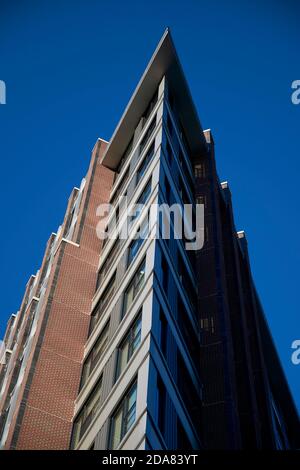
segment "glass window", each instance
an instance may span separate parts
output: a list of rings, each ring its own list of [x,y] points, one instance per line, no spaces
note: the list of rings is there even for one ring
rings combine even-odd
[[[183,287],[187,295],[187,297],[194,311],[196,310],[197,303],[196,292],[189,273],[186,267],[186,265],[180,253],[179,257],[178,268],[178,272],[181,284]]]
[[[87,429],[95,415],[100,406],[100,399],[102,391],[102,377],[101,377],[86,401],[77,417],[74,422],[72,440],[72,448],[75,448],[81,438]]]
[[[126,366],[133,354],[139,346],[141,339],[141,313],[139,313],[138,317],[130,328],[125,338],[122,342],[118,350],[117,373],[115,378],[118,378]]]
[[[100,360],[106,348],[108,342],[109,324],[109,320],[101,332],[99,337],[88,356],[83,365],[81,381],[80,388],[82,388],[85,383],[97,364]]]
[[[167,122],[166,120],[168,130],[171,136],[172,136],[173,132],[173,127],[172,120],[168,112],[167,117]]]
[[[137,201],[137,204],[146,204],[147,201],[150,195],[151,191],[151,179],[150,179],[144,189],[144,190],[141,195]]]
[[[169,162],[171,163],[172,161],[173,156],[171,147],[169,141],[167,141],[166,148],[166,155]]]
[[[143,139],[142,139],[140,144],[139,153],[141,154],[145,147],[156,126],[156,115],[153,120],[151,122],[149,126],[144,135]]]
[[[160,343],[161,351],[166,358],[167,348],[167,342],[168,326],[166,318],[161,308],[160,313]]]
[[[162,276],[162,285],[166,295],[168,296],[169,277],[169,269],[170,269],[164,254],[162,254],[161,266]]]
[[[121,159],[117,169],[117,174],[119,174],[124,166],[125,162],[126,162],[129,155],[133,147],[133,135],[127,146]]]
[[[143,116],[145,120],[146,121],[149,117],[152,111],[153,110],[158,99],[158,89],[157,89],[154,94],[154,95],[151,100],[143,114]]]
[[[204,178],[205,176],[205,168],[204,163],[200,163],[195,165],[194,170],[195,177],[200,178]]]
[[[121,194],[129,178],[130,170],[130,168],[128,167],[125,173],[120,182],[118,180],[118,187],[115,192],[110,201],[110,202],[113,206],[117,201],[118,197],[122,195],[123,194]]]
[[[110,449],[116,449],[125,435],[129,430],[135,422],[136,414],[136,407],[137,385],[136,381],[130,388],[123,399],[116,411],[112,417],[111,423],[110,444]]]
[[[164,384],[162,380],[158,374],[157,379],[157,413],[158,411],[157,421],[158,427],[163,436],[165,436],[166,412],[166,389]]]
[[[99,301],[91,316],[90,328],[89,335],[92,332],[98,322],[98,321],[102,315],[103,312],[112,298],[114,293],[115,287],[116,271],[112,276]]]
[[[136,256],[144,240],[147,238],[148,234],[148,230],[149,226],[148,221],[148,215],[142,223],[139,229],[139,233],[137,234],[137,238],[133,240],[129,246],[127,267],[128,267]]]
[[[116,254],[120,246],[120,240],[121,239],[117,238],[112,247],[106,258],[106,259],[101,268],[98,274],[96,288],[96,292],[104,279],[114,260]]]
[[[142,206],[146,204],[148,200],[151,193],[151,178],[146,185],[138,200],[136,202],[136,206],[140,205]],[[131,223],[132,223],[137,219],[140,214],[142,210],[142,208],[136,208],[133,215],[131,217]]]
[[[143,260],[143,261],[134,275],[133,278],[130,283],[126,290],[124,295],[123,314],[124,315],[128,310],[132,304],[137,295],[141,288],[144,282],[145,274],[145,260]]]
[[[141,179],[142,177],[145,173],[151,160],[154,155],[154,142],[153,142],[146,154],[142,162],[137,171],[137,184]]]
[[[169,182],[167,177],[165,175],[164,183],[165,181],[165,186],[164,184],[165,190],[165,198],[168,205],[171,205],[171,197],[170,199],[171,194],[171,190]]]

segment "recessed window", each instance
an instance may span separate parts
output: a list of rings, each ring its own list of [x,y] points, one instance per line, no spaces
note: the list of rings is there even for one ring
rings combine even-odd
[[[139,182],[145,173],[148,167],[150,162],[152,159],[154,155],[154,142],[153,142],[146,154],[142,162],[137,171],[137,183]]]
[[[167,115],[167,122],[166,120],[168,130],[171,136],[172,136],[173,132],[173,127],[172,120],[169,113]]]
[[[75,211],[75,203],[73,207],[73,208],[69,214],[67,219],[64,231],[64,238],[68,238],[67,237],[69,234],[74,217]]]
[[[111,199],[110,202],[113,206],[117,201],[118,197],[122,195],[122,192],[129,178],[130,172],[130,168],[128,167],[125,173],[122,178],[122,180],[118,181],[118,186]]]
[[[117,174],[119,174],[124,166],[131,151],[133,147],[133,135],[127,146],[123,154],[117,169]]]
[[[110,449],[116,449],[120,443],[123,438],[133,425],[135,421],[136,415],[137,383],[135,382],[130,388],[121,402],[119,406],[116,411],[112,417],[111,421],[110,444]]]
[[[98,274],[96,286],[96,292],[103,281],[104,280],[107,273],[111,267],[114,260],[116,254],[120,246],[120,240],[121,239],[117,238],[109,252],[104,263],[103,264]]]
[[[205,176],[205,167],[204,163],[198,163],[200,164],[196,164],[194,168],[194,173],[196,178],[204,178]]]
[[[101,377],[86,401],[77,417],[74,422],[72,440],[72,448],[75,448],[81,438],[91,423],[96,413],[100,406],[100,400],[102,392],[102,377]]]
[[[149,226],[148,221],[148,215],[142,223],[137,234],[137,238],[133,240],[129,246],[128,253],[128,259],[127,266],[129,266],[136,256],[141,246],[148,235]]]
[[[105,309],[112,298],[114,293],[115,288],[116,272],[111,276],[111,277],[107,285],[107,286],[102,294],[98,303],[92,314],[91,319],[90,327],[90,331],[89,333],[91,334],[102,315]]]
[[[166,148],[166,152],[167,158],[170,163],[172,162],[172,150],[169,142],[167,140]]]
[[[100,335],[88,356],[83,365],[81,381],[80,388],[85,384],[88,378],[99,362],[102,357],[105,350],[108,342],[109,326],[109,321],[103,329]]]
[[[144,282],[145,278],[145,260],[143,260],[143,261],[137,270],[125,292],[124,296],[123,311],[123,316],[128,311],[133,302],[140,290]]]
[[[158,427],[163,436],[165,435],[166,415],[166,389],[164,384],[159,375],[157,378],[157,421]]]
[[[141,154],[144,149],[156,126],[156,115],[153,120],[151,122],[149,126],[144,135],[143,139],[142,139],[140,144],[139,153]]]
[[[214,322],[214,318],[211,316],[212,317],[204,318],[200,319],[200,326],[201,330],[214,334],[215,330]]]
[[[165,188],[165,198],[168,205],[170,205],[170,199],[171,191],[170,184],[166,176],[165,177],[165,186],[164,184]]]
[[[150,195],[151,191],[151,179],[150,179],[144,189],[138,200],[137,199],[137,204],[146,204],[147,201]]]
[[[194,286],[190,275],[187,269],[186,264],[183,259],[180,253],[179,256],[178,269],[178,273],[180,280],[180,282],[185,291],[187,297],[194,311],[196,310],[196,306],[197,304],[195,287]]]
[[[158,98],[158,89],[157,89],[154,94],[154,95],[148,105],[146,109],[143,114],[143,116],[145,120],[146,121],[149,117],[157,102]]]
[[[162,254],[161,271],[162,269],[162,285],[163,289],[167,296],[168,296],[169,277],[169,266],[164,254]]]
[[[122,342],[118,349],[118,353],[117,368],[116,378],[119,377],[134,353],[138,347],[141,341],[141,326],[142,320],[141,313],[139,313],[138,317],[130,328],[125,338]]]
[[[134,213],[131,217],[131,223],[133,223],[139,216],[142,210],[142,206],[144,206],[147,202],[151,193],[151,178],[146,185],[143,191],[137,201],[136,200],[136,205],[139,206],[141,206],[135,209]]]
[[[167,348],[167,340],[168,328],[167,321],[165,315],[161,308],[160,315],[160,344],[161,352],[162,352],[164,356],[166,356]]]

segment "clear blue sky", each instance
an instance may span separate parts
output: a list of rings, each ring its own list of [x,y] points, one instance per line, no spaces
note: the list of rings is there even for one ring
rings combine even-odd
[[[254,275],[270,326],[296,400],[300,409],[300,366],[291,365],[291,341],[300,338],[299,305],[299,273],[300,257],[297,239],[299,235],[300,107],[291,103],[291,82],[300,78],[299,46],[300,42],[300,5],[298,1],[262,0],[224,1],[169,0],[145,2],[81,0],[42,1],[0,0],[0,78],[7,84],[7,104],[0,107],[1,203],[0,264],[0,338],[3,334],[7,317],[18,309],[27,279],[38,269],[49,234],[56,230],[63,217],[71,187],[79,184],[87,169],[91,150],[98,136],[109,139],[138,80],[166,26],[170,27],[204,128],[211,127],[215,139],[218,169],[221,180],[228,180],[232,191],[237,228],[246,230]]]

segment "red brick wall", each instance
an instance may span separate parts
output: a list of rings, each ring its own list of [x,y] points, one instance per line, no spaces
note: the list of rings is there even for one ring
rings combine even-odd
[[[36,364],[33,360],[34,354],[28,364],[22,387],[21,397],[25,406],[23,411],[18,405],[5,448],[28,449],[67,449],[70,441],[74,404],[78,391],[84,347],[87,338],[91,304],[95,289],[101,242],[96,235],[96,207],[102,202],[108,201],[114,173],[98,163],[106,146],[103,141],[98,141],[94,149],[74,234],[73,241],[79,241],[79,246],[62,241],[55,258],[47,290],[47,297],[44,302],[43,313],[36,336],[36,349],[40,338],[40,346],[35,353]]]

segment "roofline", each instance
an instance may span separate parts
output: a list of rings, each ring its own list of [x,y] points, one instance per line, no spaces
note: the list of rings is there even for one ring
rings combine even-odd
[[[188,118],[191,125],[187,137],[192,153],[196,154],[205,145],[205,141],[202,128],[177,54],[171,35],[169,28],[167,28],[159,42],[144,72],[135,89],[111,138],[108,146],[101,160],[104,165],[115,170],[132,136],[141,116],[163,77],[167,74],[170,81],[170,87],[177,96],[178,100],[175,100],[177,104],[178,112]]]

